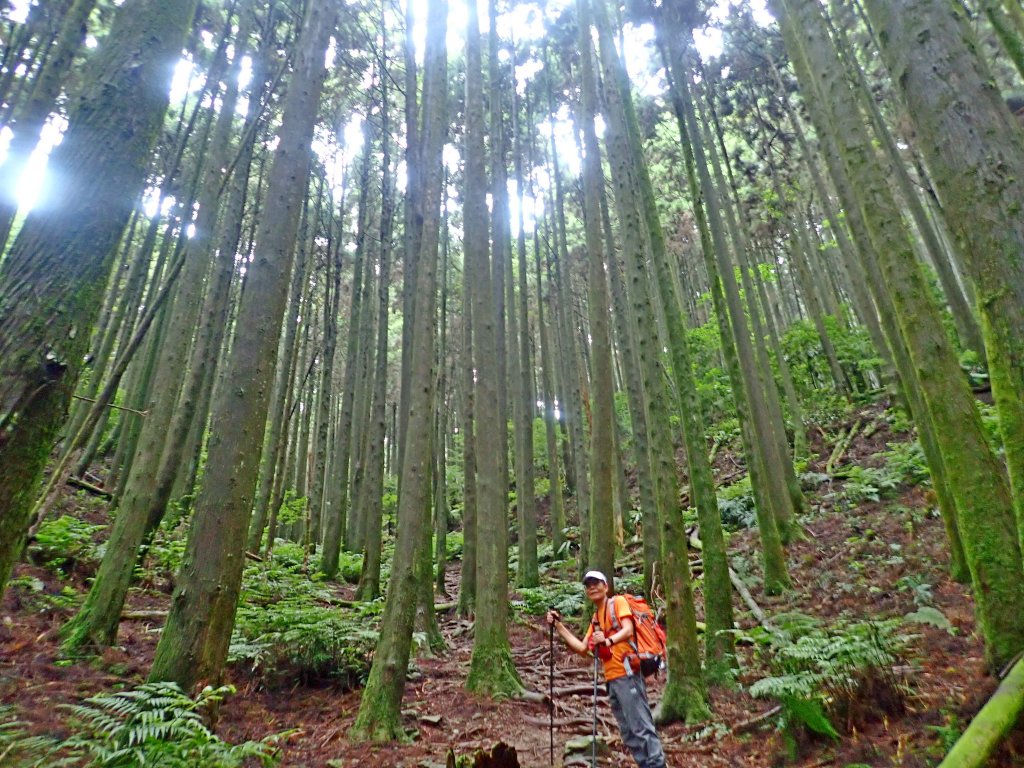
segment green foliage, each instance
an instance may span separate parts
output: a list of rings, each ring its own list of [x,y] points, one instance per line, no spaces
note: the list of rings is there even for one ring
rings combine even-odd
[[[909,613],[904,616],[904,620],[909,623],[926,624],[943,630],[952,636],[957,634],[958,630],[956,626],[938,609],[933,606],[927,605],[923,605],[913,612]]]
[[[993,452],[1000,456],[1004,456],[1004,449],[1002,437],[1001,428],[998,412],[994,405],[982,403],[978,403],[979,411],[981,415],[982,423],[986,438],[989,445]]]
[[[376,617],[381,606],[372,603],[355,609],[341,608],[326,583],[309,578],[304,569],[304,549],[295,543],[278,542],[269,563],[248,565],[244,574],[242,592],[229,652],[229,661],[246,664],[252,672],[269,684],[297,678],[305,682],[327,679],[339,681],[348,688],[364,682],[369,670],[370,656],[378,638]],[[351,557],[345,557],[342,572],[351,567]]]
[[[930,473],[923,450],[917,440],[906,442],[899,442],[890,444],[886,451],[875,456],[884,460],[887,473],[902,482],[918,485],[930,480]]]
[[[266,767],[279,762],[277,743],[286,733],[271,735],[260,741],[249,741],[234,745],[220,739],[207,725],[208,716],[234,689],[229,686],[203,689],[193,700],[174,683],[145,683],[133,689],[90,697],[82,704],[65,706],[70,713],[74,730],[63,742],[50,739],[25,739],[19,723],[0,726],[0,745],[10,736],[11,753],[6,757],[20,760],[18,766],[74,766],[84,768],[132,768],[139,766],[158,768],[237,768],[257,762]]]
[[[300,497],[294,489],[286,489],[281,506],[278,513],[278,524],[281,526],[293,524],[305,517],[308,500],[304,495]]]
[[[885,713],[902,712],[905,692],[891,671],[906,648],[909,636],[898,634],[899,622],[892,620],[842,624],[827,628],[820,627],[813,618],[797,614],[777,618],[782,629],[774,633],[753,633],[764,639],[761,654],[773,674],[754,683],[750,690],[752,696],[774,698],[783,706],[779,725],[791,746],[805,733],[839,739],[838,726],[852,727],[879,710]]]
[[[574,580],[547,583],[533,588],[519,588],[517,591],[521,599],[511,601],[514,609],[523,613],[536,616],[543,615],[548,609],[553,608],[566,616],[582,616],[585,599],[581,585]]]
[[[40,525],[28,549],[29,556],[33,561],[54,572],[67,574],[80,566],[87,570],[91,570],[97,566],[102,556],[102,550],[94,541],[97,534],[107,527],[103,525],[93,525],[72,516],[64,515],[54,520],[47,520]]]
[[[8,586],[29,611],[44,613],[72,611],[78,608],[84,596],[69,585],[63,585],[58,592],[49,592],[44,582],[32,576],[23,576],[9,579]]]
[[[710,426],[735,417],[735,403],[727,371],[723,364],[718,324],[714,312],[709,312],[709,318],[703,325],[689,330],[687,336],[695,377],[695,382],[705,423]]]
[[[718,490],[718,506],[723,526],[731,530],[750,528],[756,526],[756,510],[749,474],[735,482]]]
[[[909,415],[901,409],[897,408],[890,408],[885,411],[884,416],[889,425],[890,431],[895,434],[908,433],[915,427]]]
[[[136,575],[142,583],[154,583],[160,580],[170,582],[181,566],[186,547],[187,522],[180,518],[176,521],[159,527],[153,537],[145,557],[145,562],[136,567]]]
[[[542,475],[536,475],[534,482],[534,494],[535,498],[543,498],[548,496],[551,490],[551,481],[546,477]]]
[[[948,753],[953,747],[962,735],[964,727],[956,714],[948,711],[942,711],[944,721],[942,725],[926,725],[926,729],[937,734],[940,748],[935,750],[936,756],[939,757]]]
[[[446,537],[445,546],[446,556],[448,560],[460,559],[462,555],[464,543],[464,535],[462,531],[455,531],[447,533]]]
[[[852,465],[844,470],[844,482],[841,489],[828,495],[837,505],[847,508],[852,508],[866,501],[879,502],[883,495],[892,493],[899,485],[899,480],[883,468],[866,467],[859,465]]]
[[[32,736],[28,734],[26,723],[17,719],[13,707],[5,705],[0,707],[0,758],[6,761],[4,765],[17,767],[35,765],[42,765],[43,758],[39,756],[52,753],[54,744],[53,740],[46,737]]]
[[[931,584],[924,581],[919,576],[912,574],[907,574],[898,579],[896,583],[897,587],[902,591],[906,591],[910,592],[915,605],[919,607],[926,606],[931,606],[934,600],[933,589]]]

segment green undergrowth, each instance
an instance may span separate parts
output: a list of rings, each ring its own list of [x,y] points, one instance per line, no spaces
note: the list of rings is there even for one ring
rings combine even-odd
[[[98,566],[104,551],[104,545],[96,543],[96,537],[108,526],[91,524],[73,516],[63,515],[58,518],[44,521],[39,527],[28,546],[27,553],[29,560],[64,578],[75,572],[92,573]]]
[[[892,669],[903,661],[911,636],[901,631],[902,622],[894,620],[837,623],[831,626],[823,626],[813,617],[794,613],[775,617],[780,629],[770,632],[759,628],[750,633],[758,643],[757,654],[771,674],[754,683],[749,690],[754,697],[775,699],[781,707],[778,723],[789,759],[796,759],[805,745],[814,740],[839,740],[841,733],[861,729],[867,722],[905,712],[906,686]]]
[[[516,590],[519,598],[511,601],[513,609],[526,615],[539,616],[552,608],[567,617],[582,616],[585,599],[581,585],[573,579],[545,583],[537,587],[527,588],[523,587]]]
[[[373,602],[350,607],[341,605],[329,583],[318,579],[312,564],[305,564],[302,546],[280,541],[268,563],[249,563],[244,574],[242,591],[229,653],[229,661],[244,667],[268,687],[300,681],[306,684],[330,681],[352,688],[364,683],[369,670],[371,655],[378,638],[378,625],[383,603]]]
[[[879,463],[879,467],[856,464],[844,467],[833,476],[842,481],[842,486],[826,496],[841,508],[852,508],[867,501],[876,502],[893,498],[906,486],[918,486],[930,483],[930,475],[922,449],[916,440],[891,443],[886,450],[873,455],[872,459]]]
[[[146,683],[129,690],[92,696],[75,705],[64,705],[71,733],[64,739],[28,735],[26,725],[15,719],[11,709],[0,710],[0,755],[3,765],[13,768],[54,768],[61,766],[80,768],[134,768],[138,766],[157,768],[240,768],[251,765],[273,766],[279,762],[279,742],[290,733],[273,734],[261,740],[232,744],[219,738],[209,725],[222,701],[234,692],[233,687],[205,688],[192,699],[174,683]]]

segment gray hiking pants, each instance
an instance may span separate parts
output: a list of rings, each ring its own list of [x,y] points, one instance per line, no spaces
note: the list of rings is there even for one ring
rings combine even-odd
[[[607,687],[612,708],[620,729],[621,736],[639,768],[665,768],[665,757],[660,740],[656,732],[643,678],[640,674],[634,674],[608,681]]]

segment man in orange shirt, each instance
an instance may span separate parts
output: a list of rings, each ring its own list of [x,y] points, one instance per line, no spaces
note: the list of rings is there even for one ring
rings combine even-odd
[[[582,655],[596,654],[602,661],[609,698],[624,742],[640,768],[665,768],[665,756],[655,728],[643,677],[639,669],[632,671],[625,657],[632,651],[628,643],[634,632],[632,613],[626,598],[610,596],[607,580],[602,572],[591,570],[584,575],[583,584],[587,598],[594,604],[595,612],[585,637],[580,641],[561,621],[557,611],[549,611],[546,617],[570,649]],[[611,615],[613,609],[620,628],[615,630]]]

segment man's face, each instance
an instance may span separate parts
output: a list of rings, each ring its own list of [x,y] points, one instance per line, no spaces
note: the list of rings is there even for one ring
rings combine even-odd
[[[584,582],[584,588],[587,598],[596,603],[605,597],[607,592],[607,585],[598,579],[589,579]]]

